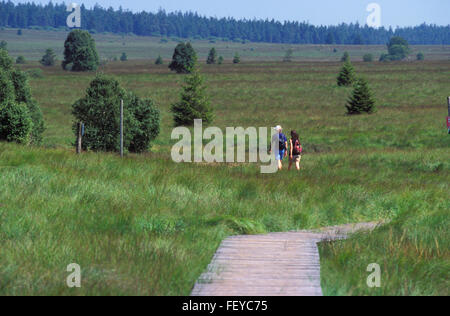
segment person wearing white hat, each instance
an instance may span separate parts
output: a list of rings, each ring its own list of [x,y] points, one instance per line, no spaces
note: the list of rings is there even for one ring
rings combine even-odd
[[[288,147],[287,138],[284,133],[283,135],[283,131],[282,126],[278,125],[274,128],[278,133],[279,145],[279,149],[278,153],[274,153],[276,154],[276,158],[278,162],[278,167],[281,171],[283,167],[282,162],[285,157],[287,157],[287,149]]]

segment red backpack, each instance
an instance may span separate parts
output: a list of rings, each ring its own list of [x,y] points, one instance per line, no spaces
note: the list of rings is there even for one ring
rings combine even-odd
[[[303,147],[300,144],[299,140],[296,140],[293,148],[293,155],[301,155],[303,151]]]

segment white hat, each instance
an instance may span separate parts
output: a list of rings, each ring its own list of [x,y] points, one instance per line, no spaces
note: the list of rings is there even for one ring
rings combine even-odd
[[[281,131],[282,129],[283,128],[279,125],[277,125],[274,129],[277,131]]]

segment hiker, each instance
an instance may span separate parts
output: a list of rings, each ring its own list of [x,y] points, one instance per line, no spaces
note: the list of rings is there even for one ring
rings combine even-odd
[[[282,171],[283,165],[282,167],[282,162],[285,157],[287,157],[287,151],[288,147],[287,138],[283,132],[282,133],[283,129],[282,128],[279,124],[275,129],[278,133],[279,146],[279,150],[276,154],[276,159],[278,162],[278,169]]]
[[[292,132],[291,130],[291,136],[289,149],[290,153],[289,169],[290,171],[294,162],[295,162],[296,168],[299,172],[300,170],[300,163],[302,156],[303,148],[299,139],[299,136],[297,132],[293,130]]]

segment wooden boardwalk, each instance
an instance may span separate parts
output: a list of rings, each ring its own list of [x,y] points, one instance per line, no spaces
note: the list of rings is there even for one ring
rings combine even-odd
[[[361,230],[370,230],[376,227],[379,223],[362,223],[359,224],[325,228],[317,231],[305,231],[259,235],[233,236],[224,240],[214,257],[206,272],[198,280],[192,292],[192,296],[322,296],[322,291],[320,283],[320,261],[317,243],[326,240],[333,240],[346,238],[349,233]]]

